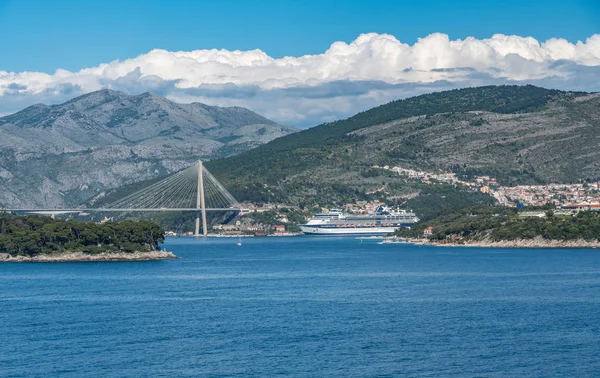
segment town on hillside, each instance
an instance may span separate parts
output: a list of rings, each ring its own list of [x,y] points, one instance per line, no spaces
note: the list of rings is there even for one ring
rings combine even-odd
[[[569,210],[600,210],[600,182],[569,184],[559,184],[555,183],[544,185],[521,185],[509,187],[498,184],[495,178],[488,176],[476,176],[470,181],[458,178],[456,174],[452,172],[433,173],[414,169],[404,168],[396,166],[392,167],[387,166],[374,166],[373,168],[388,170],[410,179],[419,180],[424,184],[431,185],[438,183],[443,183],[472,188],[495,198],[500,205],[511,207],[539,207],[551,205],[558,209]]]

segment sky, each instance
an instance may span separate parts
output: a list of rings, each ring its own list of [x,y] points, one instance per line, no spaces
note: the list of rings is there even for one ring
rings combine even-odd
[[[10,114],[34,103],[55,104],[94,90],[110,88],[133,94],[152,91],[179,102],[199,102],[223,106],[244,106],[283,124],[306,127],[345,117],[374,106],[400,98],[438,90],[489,84],[532,84],[567,90],[600,91],[600,0],[540,1],[400,1],[379,0],[363,1],[304,0],[220,1],[95,0],[83,1],[0,0],[0,115]]]

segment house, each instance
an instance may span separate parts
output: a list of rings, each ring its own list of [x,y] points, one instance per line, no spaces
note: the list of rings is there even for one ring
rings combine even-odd
[[[271,227],[273,229],[275,233],[285,233],[286,231],[286,227],[283,225],[275,225]]]
[[[433,227],[430,226],[426,228],[423,233],[423,237],[428,237],[432,235],[433,233]]]

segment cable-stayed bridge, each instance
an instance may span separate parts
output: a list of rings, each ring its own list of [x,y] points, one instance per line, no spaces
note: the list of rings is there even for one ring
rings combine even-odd
[[[45,214],[56,214],[78,212],[159,212],[173,211],[182,212],[196,212],[195,235],[200,236],[200,224],[202,224],[202,234],[207,235],[206,211],[234,211],[239,212],[243,210],[238,202],[218,181],[204,166],[199,160],[195,165],[171,175],[157,182],[123,197],[95,208],[51,209],[3,209],[6,211]]]

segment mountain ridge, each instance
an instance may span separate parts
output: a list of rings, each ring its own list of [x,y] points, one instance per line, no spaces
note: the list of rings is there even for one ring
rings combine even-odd
[[[36,104],[0,119],[0,204],[7,207],[58,207],[75,204],[104,190],[174,172],[199,160],[207,160],[236,154],[297,130],[280,125],[247,109],[239,107],[216,107],[199,103],[179,104],[149,92],[132,96],[116,91],[105,89],[80,96],[61,104],[53,105]]]
[[[600,151],[598,144],[600,133],[600,97],[596,94],[553,90],[531,86],[486,86],[433,93],[396,101],[365,111],[347,119],[321,125],[276,140],[236,156],[208,162],[207,167],[242,200],[250,187],[253,197],[294,203],[318,198],[333,200],[352,197],[348,194],[355,191],[363,194],[383,185],[390,196],[406,194],[412,190],[397,177],[374,173],[369,169],[374,165],[384,165],[449,170],[461,175],[492,174],[503,184],[540,183],[555,181],[570,181],[600,177]],[[261,183],[269,187],[262,190]]]

